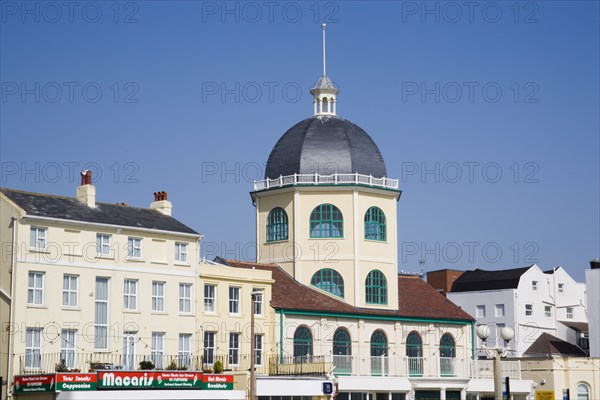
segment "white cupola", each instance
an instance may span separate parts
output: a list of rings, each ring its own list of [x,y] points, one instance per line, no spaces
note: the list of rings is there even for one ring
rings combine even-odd
[[[326,52],[325,37],[326,25],[324,22],[322,25],[323,49],[323,74],[314,87],[309,91],[314,97],[313,105],[314,107],[314,115],[336,115],[336,102],[337,104],[336,96],[340,90],[336,87],[331,79],[326,76]]]

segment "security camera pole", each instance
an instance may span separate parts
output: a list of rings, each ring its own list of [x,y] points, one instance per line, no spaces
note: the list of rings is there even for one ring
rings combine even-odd
[[[494,388],[494,400],[503,400],[502,391],[501,360],[501,358],[506,356],[510,350],[509,342],[514,336],[514,330],[508,326],[501,329],[501,336],[505,343],[505,348],[501,348],[497,346],[489,349],[486,344],[486,340],[490,336],[491,330],[487,325],[479,325],[476,330],[477,335],[483,342],[482,348],[489,357],[493,357]]]

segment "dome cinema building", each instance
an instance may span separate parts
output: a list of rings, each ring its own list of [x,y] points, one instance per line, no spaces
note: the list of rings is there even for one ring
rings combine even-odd
[[[418,275],[398,274],[397,219],[396,207],[401,195],[397,179],[390,178],[381,152],[372,137],[355,123],[338,116],[337,98],[339,90],[325,72],[325,25],[323,25],[323,74],[310,92],[314,96],[312,116],[295,124],[277,141],[268,158],[264,179],[255,182],[251,197],[256,210],[257,263],[219,259],[215,260],[232,267],[269,270],[273,278],[271,305],[274,313],[275,351],[279,374],[288,376],[258,375],[256,386],[258,399],[314,398],[319,394],[310,391],[308,373],[322,371],[311,379],[334,382],[336,400],[479,400],[493,398],[492,360],[475,360],[473,318],[430,286]],[[503,376],[510,376],[512,399],[528,399],[532,389],[530,381],[521,381],[519,361],[503,361]]]

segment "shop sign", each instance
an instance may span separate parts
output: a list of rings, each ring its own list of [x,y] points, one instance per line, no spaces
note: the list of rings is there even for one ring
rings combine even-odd
[[[202,378],[202,389],[207,390],[233,390],[233,375],[206,374],[204,374]]]
[[[83,391],[96,390],[97,384],[97,373],[56,373],[56,391]]]
[[[193,372],[175,371],[177,372],[163,371],[131,372],[110,371],[102,371],[98,373],[98,388],[101,389],[194,389],[200,389],[202,385],[202,374],[198,372]]]
[[[14,381],[14,386],[13,393],[17,394],[28,393],[50,392],[54,390],[55,378],[55,374],[48,374],[44,375],[27,375],[15,376]]]
[[[554,395],[554,391],[543,391],[537,390],[536,393],[535,400],[553,400],[555,399]]]

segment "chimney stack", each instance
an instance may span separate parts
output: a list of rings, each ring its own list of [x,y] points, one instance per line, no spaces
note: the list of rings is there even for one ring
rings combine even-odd
[[[81,185],[77,187],[76,196],[77,200],[91,208],[95,208],[95,204],[96,192],[95,188],[92,184],[92,171],[88,170],[81,171]]]
[[[600,259],[595,259],[590,261],[590,265],[591,269],[600,269]]]
[[[154,202],[150,203],[150,208],[158,211],[165,215],[171,216],[172,210],[172,203],[167,200],[168,196],[168,193],[164,191],[154,192]]]

